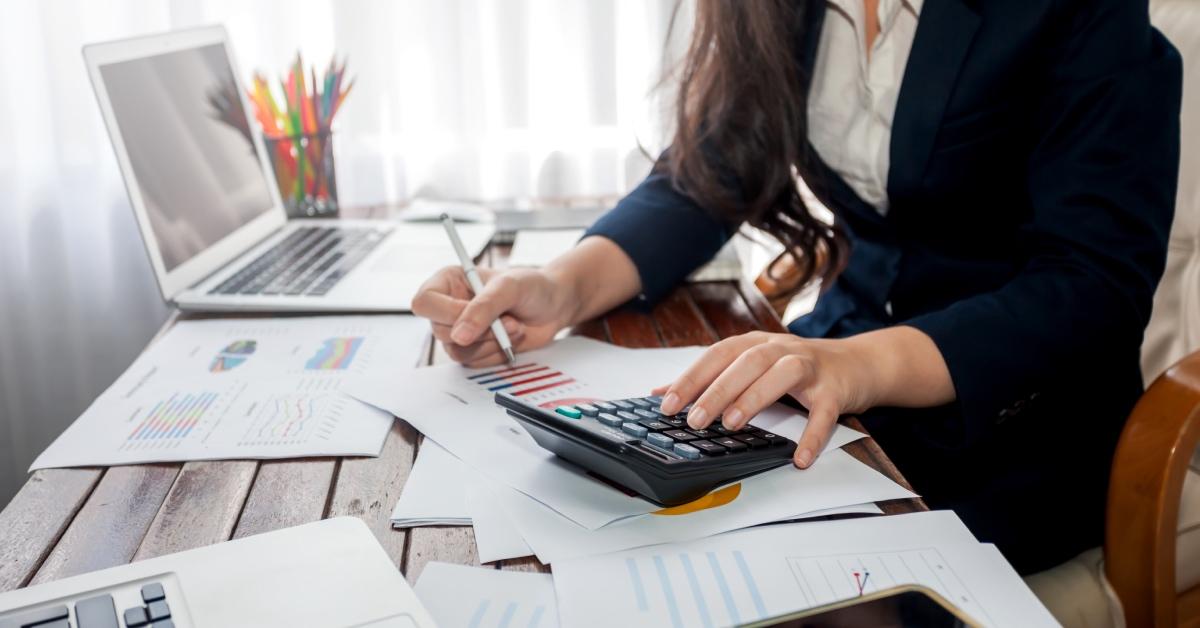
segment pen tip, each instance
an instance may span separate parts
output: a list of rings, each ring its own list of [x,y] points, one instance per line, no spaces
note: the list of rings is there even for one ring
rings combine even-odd
[[[444,222],[450,219],[450,217],[448,213],[442,213],[439,218],[439,220]]]
[[[509,348],[504,348],[503,351],[507,359],[510,364],[515,363],[516,359],[515,353],[513,349]]]

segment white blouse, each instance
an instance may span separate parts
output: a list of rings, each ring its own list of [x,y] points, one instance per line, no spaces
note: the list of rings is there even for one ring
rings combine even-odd
[[[807,113],[809,138],[820,157],[864,200],[885,215],[888,209],[887,185],[891,131],[898,94],[915,34],[923,0],[878,0],[880,30],[868,59],[865,46],[865,10],[863,0],[827,0],[827,9],[819,41],[808,101]]]

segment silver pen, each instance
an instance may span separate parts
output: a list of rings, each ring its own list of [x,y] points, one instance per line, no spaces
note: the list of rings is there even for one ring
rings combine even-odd
[[[483,291],[484,287],[472,258],[467,253],[457,232],[453,219],[447,214],[443,213],[440,218],[445,230],[458,257],[472,291],[477,295]],[[491,323],[491,329],[498,343],[509,363],[515,362],[515,354],[509,337],[506,332],[500,319],[498,318]]]

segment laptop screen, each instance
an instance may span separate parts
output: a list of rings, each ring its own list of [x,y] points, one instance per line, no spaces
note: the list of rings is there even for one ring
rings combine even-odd
[[[123,142],[166,270],[170,271],[272,208],[272,197],[253,142],[247,116],[238,93],[239,88],[222,44],[214,44],[104,65],[99,68]]]

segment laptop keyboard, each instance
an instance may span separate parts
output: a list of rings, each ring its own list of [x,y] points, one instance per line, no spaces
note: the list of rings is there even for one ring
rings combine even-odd
[[[252,262],[211,290],[208,294],[221,295],[312,296],[324,296],[389,234],[390,229],[382,227],[304,227],[296,230]]]
[[[175,624],[163,585],[157,581],[141,586],[139,603],[123,610],[120,615],[113,594],[102,594],[76,600],[73,605],[75,622],[71,622],[70,603],[27,610],[0,616],[0,628],[54,628],[58,627],[97,628],[174,628]]]

